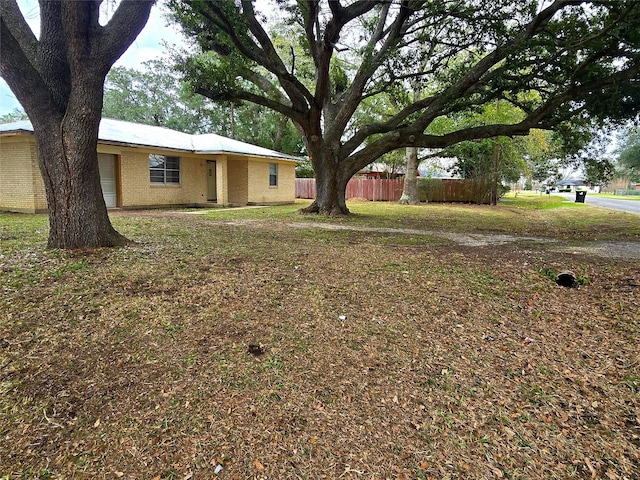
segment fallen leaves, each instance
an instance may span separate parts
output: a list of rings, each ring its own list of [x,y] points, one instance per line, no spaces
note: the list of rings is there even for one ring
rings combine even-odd
[[[440,245],[392,234],[294,231],[282,225],[233,225],[202,219],[133,219],[128,228],[142,230],[141,245],[87,254],[87,267],[57,280],[53,273],[79,260],[62,253],[16,258],[0,282],[13,282],[0,309],[0,365],[11,358],[0,386],[0,450],[9,452],[2,467],[18,478],[27,464],[61,478],[140,478],[152,471],[155,480],[167,478],[364,478],[632,478],[640,456],[638,406],[639,365],[635,340],[640,331],[638,298],[611,288],[638,277],[638,262],[566,256],[533,245],[474,248]],[[548,265],[588,274],[590,284],[578,289],[560,289],[537,272]]]

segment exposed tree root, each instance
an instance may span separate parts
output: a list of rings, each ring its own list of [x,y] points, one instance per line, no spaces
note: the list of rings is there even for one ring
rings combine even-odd
[[[346,206],[342,207],[338,205],[334,205],[325,207],[320,207],[315,201],[307,207],[298,210],[298,213],[303,214],[317,214],[325,216],[333,217],[337,217],[350,215],[350,211]]]

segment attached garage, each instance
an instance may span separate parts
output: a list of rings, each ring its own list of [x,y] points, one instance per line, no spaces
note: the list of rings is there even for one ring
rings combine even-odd
[[[116,170],[116,155],[99,153],[98,157],[100,178],[103,195],[107,208],[113,208],[117,207],[117,193]]]

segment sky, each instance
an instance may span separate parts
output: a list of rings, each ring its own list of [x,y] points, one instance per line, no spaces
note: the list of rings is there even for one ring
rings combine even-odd
[[[141,68],[142,62],[154,59],[164,58],[168,56],[167,49],[163,44],[174,45],[183,45],[182,37],[177,27],[167,26],[167,22],[164,17],[165,10],[160,6],[156,5],[152,9],[149,21],[137,38],[115,65],[131,68]],[[39,10],[37,0],[18,0],[20,8],[27,21],[37,36],[39,31]],[[0,116],[4,115],[13,111],[21,106],[5,82],[0,77]]]

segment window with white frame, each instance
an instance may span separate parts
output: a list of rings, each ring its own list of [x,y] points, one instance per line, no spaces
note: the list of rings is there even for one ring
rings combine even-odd
[[[176,185],[180,185],[180,158],[178,157],[169,156],[154,154],[150,154],[149,157],[150,182],[153,184]]]
[[[270,163],[269,166],[269,185],[270,187],[274,187],[278,185],[278,164],[276,163]]]

